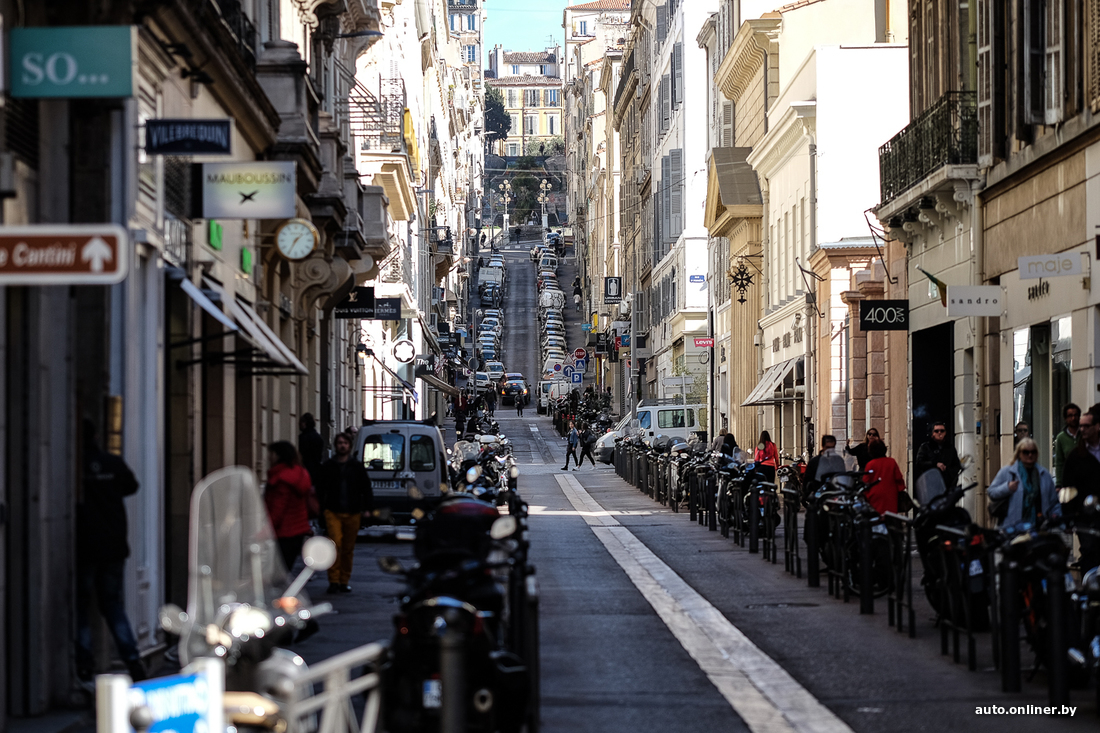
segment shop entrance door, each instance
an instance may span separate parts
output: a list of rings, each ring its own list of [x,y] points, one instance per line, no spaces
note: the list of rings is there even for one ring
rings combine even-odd
[[[953,439],[954,377],[953,337],[955,324],[948,323],[912,333],[912,424],[912,457],[921,444],[930,438],[932,421],[946,421],[948,429],[948,438]]]

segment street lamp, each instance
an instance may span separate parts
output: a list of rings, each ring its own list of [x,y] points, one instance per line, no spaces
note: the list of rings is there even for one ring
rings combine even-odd
[[[506,234],[509,225],[508,218],[508,205],[513,200],[511,183],[507,181],[498,184],[499,196],[499,200],[504,207],[503,222],[503,228]]]
[[[542,210],[542,228],[544,233],[548,228],[548,220],[546,212],[546,205],[551,202],[550,193],[552,186],[546,179],[542,179],[539,188],[540,192],[536,200],[541,204]]]

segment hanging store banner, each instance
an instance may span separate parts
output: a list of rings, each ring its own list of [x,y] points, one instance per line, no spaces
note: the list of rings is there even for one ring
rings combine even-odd
[[[693,339],[694,347],[697,348],[713,348],[714,344],[714,338],[701,338],[697,337]]]
[[[360,286],[354,288],[333,310],[333,317],[339,319],[375,319],[375,291],[374,287]]]
[[[133,82],[137,57],[137,26],[80,26],[76,27],[50,27],[12,28],[9,39],[9,59],[11,96],[19,98],[123,98],[133,96]]]
[[[281,161],[265,162],[201,163],[202,210],[196,213],[196,218],[213,219],[286,219],[296,216],[296,171],[294,162]]]
[[[375,320],[384,320],[393,321],[402,319],[401,298],[375,298]]]
[[[981,316],[996,317],[1002,315],[1003,307],[1001,302],[1002,294],[1000,286],[949,286],[947,290],[947,316],[952,317]]]
[[[33,225],[16,227],[0,226],[0,285],[42,285],[55,284],[78,285],[101,285],[121,282],[127,275],[130,258],[129,242],[126,230],[117,225]]]
[[[1027,279],[1046,278],[1083,274],[1082,253],[1078,252],[1065,252],[1056,254],[1022,257],[1018,258],[1019,275],[1021,280]]]
[[[604,305],[610,305],[619,304],[622,300],[622,277],[604,277]]]
[[[229,119],[213,119],[209,120],[193,119],[150,119],[145,122],[145,153],[152,155],[230,154],[231,150],[231,128]]]
[[[860,329],[864,331],[873,331],[894,330],[907,331],[909,324],[909,300],[860,300]]]

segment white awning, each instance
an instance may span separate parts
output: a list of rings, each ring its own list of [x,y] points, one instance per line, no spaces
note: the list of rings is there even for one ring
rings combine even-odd
[[[209,288],[221,294],[222,302],[226,304],[228,314],[239,328],[238,335],[244,337],[257,350],[263,353],[275,368],[280,371],[287,371],[300,374],[309,374],[308,369],[267,325],[249,304],[228,297],[219,283],[204,277],[204,284]]]
[[[225,327],[229,331],[235,332],[239,330],[238,326],[212,301],[207,297],[203,291],[185,277],[180,282],[181,289],[201,308]]]
[[[460,395],[460,391],[455,387],[446,383],[434,376],[430,375],[421,375],[419,378],[431,386],[441,391],[445,394],[456,396]]]
[[[795,357],[770,367],[765,371],[760,381],[741,406],[748,406],[770,404],[777,401],[774,395],[775,390],[779,387],[795,367],[799,357]]]

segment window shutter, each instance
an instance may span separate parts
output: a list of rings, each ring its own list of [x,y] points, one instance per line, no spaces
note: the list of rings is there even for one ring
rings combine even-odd
[[[1063,96],[1064,82],[1063,53],[1063,4],[1061,0],[1047,0],[1045,7],[1046,12],[1045,23],[1044,89],[1045,93],[1044,122],[1049,125],[1062,121],[1064,104]]]
[[[683,232],[683,198],[684,188],[683,149],[675,149],[670,152],[670,196],[672,229],[670,238],[674,241]]]
[[[734,147],[734,111],[733,102],[725,100],[722,105],[720,147]]]
[[[992,55],[990,5],[997,0],[977,0],[977,86],[978,142],[978,164],[983,167],[991,166],[993,161],[993,133],[992,114],[993,110]]]
[[[684,101],[684,44],[679,43],[672,46],[672,107],[680,107],[680,103]]]
[[[1043,27],[1045,19],[1044,0],[1019,0],[1022,8],[1023,32],[1023,41],[1022,54],[1023,72],[1021,80],[1022,92],[1021,125],[1044,124],[1044,98],[1045,86],[1043,78],[1045,63],[1044,51],[1045,35]],[[1030,132],[1020,128],[1016,135],[1024,140],[1030,140]]]
[[[1086,57],[1085,61],[1086,71],[1086,94],[1087,102],[1092,112],[1100,111],[1100,0],[1085,0],[1085,12],[1086,34],[1084,45]]]
[[[662,173],[662,177],[660,185],[662,196],[662,231],[664,236],[661,241],[662,245],[661,251],[663,256],[664,249],[664,245],[672,239],[673,235],[672,226],[671,190],[673,186],[671,171],[671,162],[669,156],[663,156],[661,161]]]
[[[668,17],[668,9],[667,5],[662,5],[657,7],[657,11],[656,15],[657,19],[657,40],[658,44],[663,43],[667,35]]]
[[[661,228],[661,197],[659,183],[657,189],[653,194],[653,230],[650,251],[651,264],[656,264],[656,255],[658,244],[663,236]]]
[[[671,114],[671,78],[666,74],[661,81],[661,132],[662,134],[668,130],[670,126]]]

